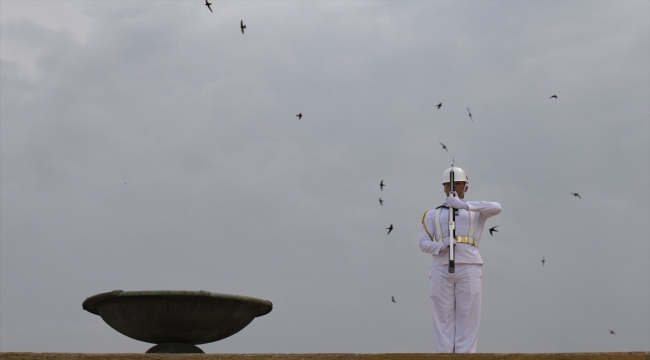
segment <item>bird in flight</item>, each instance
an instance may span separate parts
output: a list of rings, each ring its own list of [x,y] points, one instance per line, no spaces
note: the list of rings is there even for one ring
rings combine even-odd
[[[541,261],[542,265],[543,267],[545,264],[545,260],[543,256]]]
[[[570,193],[575,197],[579,197],[577,198],[581,199],[581,196],[577,193]]]
[[[243,22],[243,21],[242,19],[240,22],[240,28],[243,35],[244,33],[245,28],[246,30],[246,26]]]
[[[467,106],[468,113],[471,121],[473,122],[472,114],[471,113],[469,108]]]
[[[382,207],[383,205],[384,199],[383,201],[380,197],[379,199],[379,202]]]
[[[549,97],[549,99],[553,99],[553,98],[557,99],[558,98],[557,95],[551,95],[553,96]]]
[[[493,232],[498,232],[498,230],[496,230],[496,227],[500,226],[498,225],[496,226],[495,226],[489,229],[489,232],[491,236],[493,236]]]
[[[397,303],[396,302],[393,295],[392,297],[391,295],[391,300],[393,303]]]
[[[381,180],[380,183],[380,190],[383,191],[383,187],[385,186],[383,182],[383,180]]]
[[[388,230],[387,235],[390,234],[393,229],[393,225],[391,223],[390,226],[387,228],[386,229]]]
[[[442,103],[440,103],[436,105],[438,110],[439,109],[440,109],[442,105]]]
[[[609,329],[610,334],[616,335],[616,334],[613,330]]]
[[[295,116],[298,117],[299,121],[302,117],[302,113],[300,113]]]
[[[213,11],[211,8],[212,3],[208,2],[208,0],[205,0],[205,4],[209,9],[212,13]]]
[[[448,150],[444,143],[439,142],[442,146],[442,148],[448,152]]]

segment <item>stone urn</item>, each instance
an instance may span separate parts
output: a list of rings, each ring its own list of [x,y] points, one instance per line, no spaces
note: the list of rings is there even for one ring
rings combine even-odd
[[[251,323],[254,318],[268,314],[272,309],[272,302],[252,297],[215,293],[207,291],[128,291],[116,290],[111,292],[97,294],[86,299],[82,305],[84,310],[100,316],[111,327],[122,334],[134,339],[155,344],[147,353],[204,353],[197,345],[217,341],[235,334]]]

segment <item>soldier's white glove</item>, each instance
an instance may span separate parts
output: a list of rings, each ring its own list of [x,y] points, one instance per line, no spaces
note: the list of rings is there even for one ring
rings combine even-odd
[[[450,245],[451,244],[455,244],[458,242],[454,239],[451,239],[451,240],[448,238],[443,241],[444,247],[444,248],[448,248]]]
[[[457,209],[460,209],[469,210],[468,205],[462,200],[458,197],[450,196],[446,198],[446,204],[449,208],[450,207]]]

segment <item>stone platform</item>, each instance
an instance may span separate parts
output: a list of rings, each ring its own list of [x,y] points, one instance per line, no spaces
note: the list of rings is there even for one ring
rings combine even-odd
[[[470,354],[440,354],[418,353],[396,353],[362,354],[329,353],[315,354],[135,354],[131,353],[119,354],[52,353],[5,352],[0,354],[0,360],[159,360],[239,360],[298,360],[302,359],[313,360],[650,360],[650,352],[622,352],[600,353],[544,353],[526,354],[520,353],[500,354],[492,353]]]

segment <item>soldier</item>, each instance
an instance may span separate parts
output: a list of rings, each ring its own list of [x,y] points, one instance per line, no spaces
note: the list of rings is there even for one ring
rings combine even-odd
[[[433,315],[435,351],[446,353],[474,353],[476,349],[481,307],[481,267],[483,263],[478,248],[482,232],[487,219],[501,212],[501,205],[497,202],[475,201],[465,201],[464,196],[468,189],[468,177],[462,168],[454,167],[454,190],[457,196],[450,196],[450,168],[443,173],[443,185],[447,198],[445,204],[426,212],[422,219],[423,228],[420,239],[420,250],[432,255],[432,264],[429,271],[431,304]],[[448,227],[449,208],[455,209],[456,239],[450,239]],[[455,273],[449,273],[449,245],[455,245]]]

